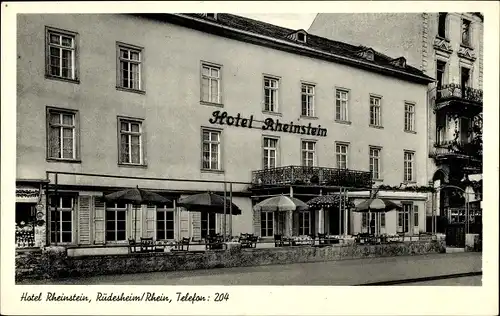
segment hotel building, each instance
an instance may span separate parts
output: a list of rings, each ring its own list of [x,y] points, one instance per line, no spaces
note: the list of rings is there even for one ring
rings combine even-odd
[[[406,63],[405,57],[391,58],[365,46],[355,46],[229,14],[20,14],[17,19],[17,161],[16,222],[19,247],[57,244],[75,247],[126,244],[129,237],[149,236],[159,240],[173,240],[184,236],[200,241],[207,233],[224,231],[224,222],[230,234],[254,233],[265,239],[286,231],[298,236],[323,232],[334,234],[353,234],[367,231],[368,216],[349,211],[347,225],[339,227],[339,212],[307,211],[284,216],[256,211],[252,207],[266,196],[287,194],[306,201],[318,195],[336,193],[343,187],[355,204],[368,197],[372,186],[426,186],[429,178],[427,168],[427,84],[433,80]],[[391,212],[377,217],[383,233],[417,234],[425,229],[426,193],[380,190],[379,195],[403,204],[403,210]],[[186,211],[175,204],[180,197],[207,191],[227,194],[242,211],[241,215],[228,216]],[[134,211],[132,205],[104,203],[102,196],[113,191],[137,186],[157,192],[173,200],[172,205],[158,206],[144,205]]]
[[[482,143],[483,75],[483,14],[474,12],[430,12],[426,13],[377,13],[355,14],[346,13],[332,14],[318,14],[308,32],[335,40],[348,42],[354,45],[361,44],[368,45],[386,54],[404,56],[410,64],[419,68],[427,75],[437,80],[428,86],[429,111],[428,116],[428,173],[429,179],[437,190],[434,200],[430,199],[427,208],[427,215],[435,214],[446,217],[449,222],[464,222],[468,207],[471,222],[481,223],[482,211]],[[395,26],[402,32],[393,33]]]

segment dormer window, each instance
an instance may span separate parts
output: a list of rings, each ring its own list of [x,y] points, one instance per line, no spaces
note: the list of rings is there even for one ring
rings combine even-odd
[[[306,34],[302,32],[298,32],[297,35],[297,41],[305,43],[306,41]]]
[[[303,43],[306,43],[307,39],[307,32],[301,29],[301,30],[296,31],[288,35],[287,38],[288,38],[295,41]]]
[[[203,16],[210,19],[217,20],[217,14],[215,13],[204,13]]]
[[[374,61],[374,51],[370,48],[362,48],[362,50],[357,52],[357,55],[362,58],[370,61]]]
[[[404,57],[401,57],[394,59],[389,63],[397,67],[404,68],[406,67],[406,59]]]

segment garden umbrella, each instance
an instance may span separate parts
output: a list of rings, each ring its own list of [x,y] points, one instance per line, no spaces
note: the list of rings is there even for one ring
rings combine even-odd
[[[147,204],[149,203],[154,204],[164,204],[172,202],[163,196],[153,192],[141,189],[137,186],[136,188],[121,190],[104,196],[104,200],[107,202],[122,202],[136,205]],[[134,221],[134,239],[136,239],[136,234],[135,236],[136,228],[136,221]],[[136,217],[137,210],[134,206],[135,217]]]
[[[309,208],[307,204],[296,198],[290,197],[284,195],[280,195],[266,199],[257,204],[254,208],[261,211],[286,211],[305,210]]]
[[[379,213],[386,212],[402,208],[403,207],[389,200],[380,198],[369,198],[361,203],[355,207],[354,211],[359,212],[368,212],[368,214],[375,213]]]
[[[202,211],[224,214],[224,199],[226,202],[226,209],[229,209],[231,206],[231,215],[240,215],[242,212],[238,206],[221,196],[211,192],[207,192],[198,194],[179,199],[178,205],[183,207],[189,211],[204,212]]]

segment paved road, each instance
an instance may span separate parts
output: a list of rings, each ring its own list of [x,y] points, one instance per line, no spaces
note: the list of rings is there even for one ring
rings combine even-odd
[[[99,276],[87,278],[69,279],[50,281],[36,281],[36,284],[70,284],[91,285],[95,284],[124,285],[357,285],[376,282],[472,272],[480,272],[482,264],[482,253],[454,253],[452,254],[438,254],[415,256],[378,258],[296,264],[233,268],[228,268],[205,270],[165,272]],[[414,282],[410,285],[423,285]],[[441,282],[451,282],[449,279]]]

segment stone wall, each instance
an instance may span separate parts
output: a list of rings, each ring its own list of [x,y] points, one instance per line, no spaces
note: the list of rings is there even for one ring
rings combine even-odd
[[[39,252],[25,252],[16,254],[16,280],[50,278],[54,278],[94,276],[100,274],[119,274],[202,269],[235,267],[327,261],[393,256],[418,255],[432,253],[440,253],[445,251],[444,241],[417,241],[411,242],[377,245],[360,245],[354,244],[330,246],[321,248],[308,246],[260,249],[244,249],[234,248],[227,250],[185,254],[177,253],[138,253],[123,255],[89,256],[68,257],[64,248],[49,249]]]

